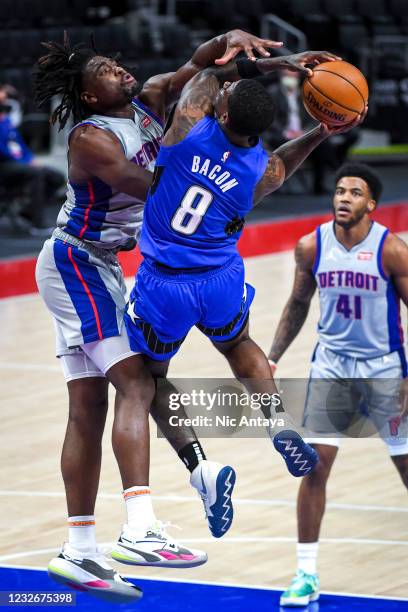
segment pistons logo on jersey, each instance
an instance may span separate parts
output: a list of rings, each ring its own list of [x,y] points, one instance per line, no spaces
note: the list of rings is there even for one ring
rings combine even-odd
[[[140,123],[143,128],[147,128],[152,122],[151,118],[147,115],[145,115],[141,120],[141,122]]]
[[[359,251],[357,255],[358,260],[365,261],[371,261],[371,260],[373,256],[373,252],[367,251]]]

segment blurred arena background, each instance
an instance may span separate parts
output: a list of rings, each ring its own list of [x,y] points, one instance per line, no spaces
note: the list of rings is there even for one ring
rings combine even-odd
[[[408,232],[408,0],[170,0],[166,2],[135,0],[0,0],[0,285],[2,333],[0,358],[2,419],[0,497],[0,590],[56,589],[43,572],[23,568],[42,568],[64,539],[65,507],[58,460],[65,422],[66,400],[63,379],[54,357],[51,320],[35,294],[34,261],[53,225],[65,193],[67,129],[60,133],[50,128],[47,111],[35,108],[31,88],[32,63],[41,55],[41,41],[61,40],[66,29],[73,43],[87,41],[93,32],[97,48],[106,56],[119,51],[141,81],[153,74],[174,70],[188,59],[197,44],[231,28],[243,28],[261,36],[284,41],[286,53],[326,48],[362,69],[371,87],[367,121],[346,141],[333,139],[330,149],[307,161],[281,190],[252,211],[239,249],[248,259],[249,280],[258,290],[252,323],[255,340],[267,351],[280,313],[289,294],[293,271],[292,248],[299,237],[330,216],[334,171],[345,158],[363,161],[377,168],[385,187],[377,219],[397,232]],[[146,596],[139,609],[203,611],[209,609],[236,612],[251,605],[278,611],[276,588],[286,586],[294,570],[296,483],[288,477],[267,440],[245,441],[245,452],[237,442],[209,441],[208,447],[218,460],[231,462],[237,468],[239,480],[236,525],[222,543],[209,540],[199,500],[194,499],[182,467],[152,427],[152,482],[160,508],[185,529],[184,535],[210,551],[209,565],[190,572],[134,572],[145,579]],[[407,552],[408,542],[406,494],[380,440],[344,445],[330,485],[331,501],[324,533],[321,566],[323,590],[343,594],[360,593],[367,598],[327,596],[320,601],[321,610],[408,610]],[[119,479],[107,436],[99,505],[99,535],[103,541],[113,540],[120,525]],[[193,360],[204,376],[229,375],[226,366],[195,333],[172,365],[171,374],[188,377]],[[317,306],[316,301],[307,328],[282,362],[281,376],[306,376],[315,333]],[[12,166],[23,161],[20,152],[13,160],[3,153],[4,122],[10,122],[27,162],[42,171],[22,179]],[[126,252],[121,261],[128,276],[133,275],[140,255]],[[276,125],[264,138],[269,147],[279,146],[283,126]],[[270,479],[256,469],[258,455],[270,453]],[[247,585],[249,589],[233,590],[207,591],[207,583]],[[102,609],[102,605],[81,594],[78,599],[81,609]],[[282,85],[277,77],[263,83],[277,92]],[[356,455],[363,458],[361,475],[354,474]],[[189,578],[194,584],[179,584]],[[174,582],[162,583],[169,575]],[[319,610],[317,602],[309,610]]]
[[[284,41],[287,50],[295,52],[305,49],[327,49],[337,53],[360,68],[367,77],[370,87],[370,110],[363,127],[350,136],[350,143],[332,144],[341,161],[345,155],[374,164],[381,169],[386,185],[385,200],[401,200],[404,196],[404,168],[408,155],[408,124],[406,117],[408,106],[408,3],[404,0],[246,0],[226,0],[222,3],[211,0],[170,0],[166,2],[133,0],[115,2],[31,0],[2,0],[0,7],[1,36],[0,41],[0,109],[5,109],[39,165],[66,173],[65,135],[49,129],[48,113],[35,107],[31,90],[32,65],[41,53],[41,41],[61,39],[66,28],[73,43],[86,40],[94,33],[97,48],[107,55],[120,51],[127,64],[135,65],[138,79],[144,80],[151,75],[173,70],[184,62],[198,44],[218,33],[234,27],[247,29],[259,35]],[[29,181],[5,181],[11,165],[0,155],[0,215],[0,256],[8,257],[38,252],[42,239],[37,231],[53,225],[58,207],[64,196],[64,187],[58,175],[44,179],[43,191],[46,196],[32,202],[34,209],[48,205],[44,211],[27,212],[35,195]],[[327,209],[327,196],[313,193],[329,189],[331,174],[337,158],[322,150],[320,159],[308,161],[286,187],[273,197],[273,207],[266,203],[254,212],[252,220],[307,213]],[[278,146],[280,137],[275,128],[266,140],[272,146]],[[270,88],[278,87],[277,82],[267,83]]]

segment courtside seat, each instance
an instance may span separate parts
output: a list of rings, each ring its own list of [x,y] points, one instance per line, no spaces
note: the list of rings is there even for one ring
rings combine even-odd
[[[338,23],[357,23],[361,22],[361,18],[356,14],[355,9],[355,4],[354,0],[323,0],[322,4],[324,12],[328,15]]]
[[[164,46],[163,51],[168,57],[175,57],[184,56],[186,61],[191,53],[191,36],[189,28],[186,25],[178,23],[168,23],[166,24],[162,24],[160,30],[163,43]]]
[[[354,52],[359,49],[369,38],[369,33],[365,24],[361,23],[357,23],[353,24],[339,24],[338,33],[338,43],[340,48],[349,52]]]
[[[398,25],[391,23],[373,23],[370,28],[372,36],[401,36],[401,29]]]
[[[369,22],[371,23],[386,24],[393,24],[394,20],[386,5],[385,0],[356,0],[356,9],[358,14]]]
[[[321,0],[288,0],[288,8],[291,14],[297,19],[307,23],[313,23],[326,24],[330,21],[328,16],[324,12]]]
[[[397,22],[401,27],[404,33],[408,33],[408,4],[407,0],[390,0],[389,4],[391,13],[393,15]]]

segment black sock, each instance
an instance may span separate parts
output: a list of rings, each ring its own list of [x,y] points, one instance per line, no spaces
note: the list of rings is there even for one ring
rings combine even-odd
[[[197,466],[201,460],[205,460],[206,458],[203,448],[201,446],[200,442],[197,440],[184,446],[178,453],[178,455],[189,471],[192,473]]]

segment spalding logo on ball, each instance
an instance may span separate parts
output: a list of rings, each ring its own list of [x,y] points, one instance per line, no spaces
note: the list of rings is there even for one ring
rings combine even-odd
[[[363,113],[368,100],[369,91],[367,82],[363,74],[354,66],[344,61],[334,61],[320,64],[313,69],[313,75],[306,78],[303,85],[303,102],[308,113],[315,119],[332,127],[344,125],[351,122]]]

